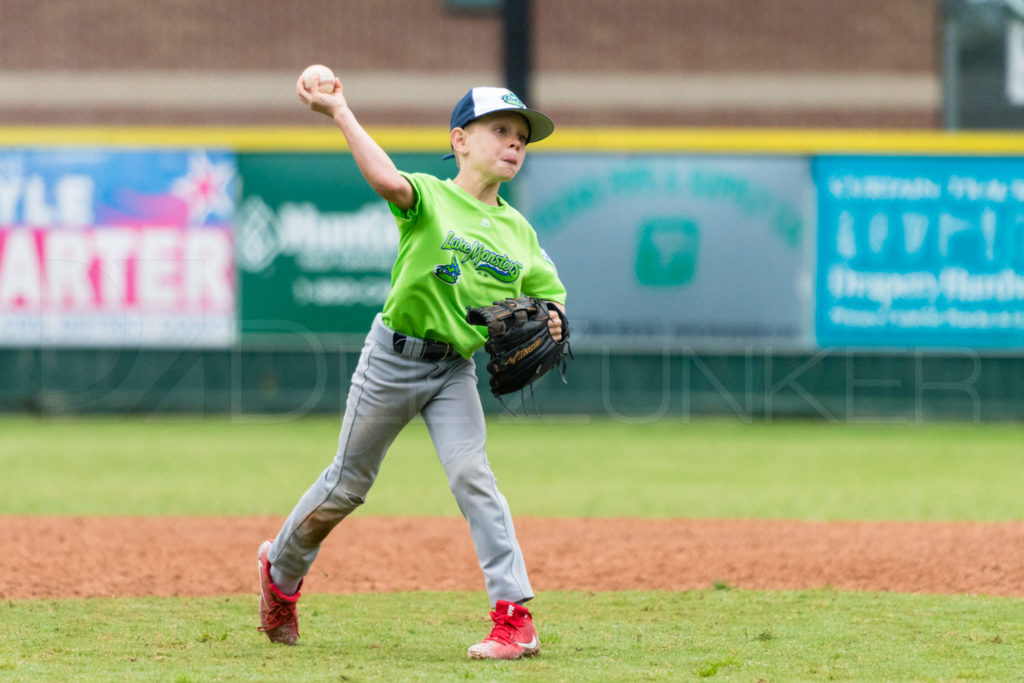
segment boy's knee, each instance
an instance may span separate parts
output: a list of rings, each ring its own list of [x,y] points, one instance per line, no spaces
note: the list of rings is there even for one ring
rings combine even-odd
[[[494,476],[484,459],[478,458],[463,457],[458,459],[448,468],[449,484],[453,493],[458,496],[462,493],[473,493],[492,490],[493,486]]]
[[[357,508],[365,503],[365,498],[355,493],[347,492],[339,492],[331,498],[334,506],[339,512],[343,513],[342,516],[346,516]]]
[[[297,536],[303,545],[310,547],[319,546],[335,526],[348,516],[354,510],[366,501],[363,497],[345,492],[337,492],[311,512],[302,522],[296,531]]]

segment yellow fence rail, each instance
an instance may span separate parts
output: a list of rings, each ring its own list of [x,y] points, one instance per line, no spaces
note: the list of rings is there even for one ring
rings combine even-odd
[[[908,130],[828,130],[772,128],[658,128],[568,127],[559,129],[556,135],[533,148],[531,152],[767,154],[772,155],[833,154],[886,154],[1015,156],[1024,155],[1024,132],[959,132]],[[321,127],[147,127],[29,126],[0,127],[0,147],[65,146],[142,147],[200,147],[229,148],[242,152],[335,151],[347,149],[343,136],[327,122]],[[448,148],[446,132],[440,127],[371,127],[367,129],[386,150],[413,152],[443,152]]]

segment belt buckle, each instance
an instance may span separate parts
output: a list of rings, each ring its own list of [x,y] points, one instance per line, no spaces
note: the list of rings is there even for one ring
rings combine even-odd
[[[394,351],[400,355],[404,355],[403,351],[404,351],[408,336],[398,332],[394,332],[392,338],[392,347]]]
[[[444,360],[453,355],[454,347],[450,344],[433,340],[414,338],[399,332],[394,332],[392,341],[393,349],[400,355],[412,357],[409,352],[409,340],[415,339],[419,344],[417,357],[422,360],[435,361]]]
[[[426,340],[424,348],[424,357],[430,354],[430,360],[438,361],[442,361],[446,359],[451,351],[452,348],[450,344],[445,343],[433,340]],[[439,349],[443,349],[439,355],[438,353]]]

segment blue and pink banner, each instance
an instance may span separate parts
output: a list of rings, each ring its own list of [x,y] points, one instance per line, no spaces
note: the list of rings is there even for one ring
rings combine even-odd
[[[63,148],[0,150],[0,345],[219,347],[232,344],[236,335],[236,301],[232,223],[238,182],[235,153],[206,150],[120,150]]]

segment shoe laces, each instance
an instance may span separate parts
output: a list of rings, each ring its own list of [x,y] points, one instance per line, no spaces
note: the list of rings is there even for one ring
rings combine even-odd
[[[295,620],[296,612],[296,604],[273,599],[270,606],[265,620],[266,624],[259,627],[258,630],[264,632],[274,629],[284,624]]]
[[[509,644],[513,642],[513,637],[518,628],[521,624],[521,620],[515,619],[505,614],[492,611],[490,615],[494,623],[491,633],[486,640],[493,640],[505,644]]]

